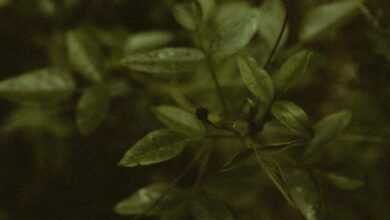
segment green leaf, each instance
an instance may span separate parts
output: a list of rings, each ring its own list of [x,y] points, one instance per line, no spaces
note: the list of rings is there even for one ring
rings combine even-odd
[[[117,214],[124,215],[138,215],[142,214],[149,215],[156,215],[168,209],[172,209],[180,202],[179,197],[179,193],[177,189],[172,189],[168,186],[170,185],[158,183],[147,186],[140,189],[130,196],[126,198],[120,202],[115,206],[114,210]]]
[[[283,177],[283,172],[278,162],[272,159],[264,158],[259,158],[259,156],[257,156],[258,161],[266,174],[281,193],[286,200],[291,206],[295,207],[293,200],[293,199],[290,194],[288,186]]]
[[[258,65],[256,61],[252,57],[246,56],[248,57],[240,57],[238,60],[238,65],[243,81],[249,90],[263,103],[267,105],[270,104],[274,96],[274,89],[272,79],[264,69]]]
[[[79,30],[69,31],[66,35],[66,41],[68,56],[69,61],[73,69],[92,82],[102,82],[102,76],[103,66],[101,65],[103,62],[102,53],[96,41],[95,41],[86,33]]]
[[[168,44],[173,41],[174,37],[172,33],[164,31],[151,31],[147,32],[142,32],[131,35],[126,41],[125,45],[125,49],[126,53],[132,53],[138,51],[153,49],[159,48]]]
[[[318,220],[322,219],[323,214],[321,201],[319,193],[319,188],[315,181],[312,177],[308,171],[302,170],[294,168],[290,168],[283,173],[283,176],[288,186],[290,194],[294,202],[296,208],[300,210],[300,211],[307,220]]]
[[[199,16],[199,8],[195,7],[198,5],[191,3],[185,3],[181,4],[178,4],[174,6],[173,10],[173,14],[177,22],[182,26],[187,29],[191,31],[195,31],[197,29]]]
[[[200,50],[192,48],[165,48],[162,49],[141,53],[130,55],[123,59],[121,62],[123,65],[133,70],[150,73],[158,73],[167,74],[189,72],[193,72],[195,68],[204,58],[204,54]]]
[[[356,12],[357,12],[361,4],[362,0],[345,0],[343,1],[338,1],[320,6],[311,10],[307,14],[304,18],[302,24],[302,28],[299,34],[299,38],[302,42],[306,42],[314,40],[324,33],[328,32],[341,24],[345,22],[346,19],[350,17]]]
[[[150,133],[137,142],[134,146],[129,149],[119,163],[120,166],[131,167],[142,165],[149,165],[158,163],[169,160],[179,155],[184,149],[188,143],[192,140],[170,130],[164,129],[162,130],[157,130]]]
[[[284,63],[280,69],[273,77],[275,88],[278,93],[283,93],[292,87],[296,83],[298,79],[300,79],[305,72],[309,63],[311,56],[312,53],[308,51],[302,51],[297,53],[291,57]]]
[[[344,190],[355,190],[363,186],[364,184],[364,182],[360,180],[355,179],[335,173],[327,173],[325,176],[328,181],[338,188]]]
[[[103,121],[106,117],[109,110],[110,94],[107,88],[103,86],[95,86],[89,88],[85,90],[78,103],[77,108],[77,123],[80,133],[84,135],[88,135],[92,133]]]
[[[207,21],[212,15],[216,7],[216,1],[214,0],[197,0],[197,2],[200,6],[202,14],[202,17],[204,21]]]
[[[250,8],[245,10],[241,10],[237,13],[227,18],[217,25],[216,29],[216,33],[212,40],[211,45],[211,52],[214,58],[223,58],[232,55],[236,53],[242,49],[247,45],[258,30],[258,19],[259,15],[258,10]]]
[[[259,35],[263,38],[266,45],[270,51],[274,46],[282,28],[286,14],[286,11],[282,0],[265,0],[259,10]],[[288,36],[288,30],[285,30],[282,40],[280,45],[282,46],[286,41]]]
[[[298,135],[304,137],[310,137],[310,125],[308,117],[304,110],[298,106],[294,103],[289,101],[278,101],[273,104],[271,112],[276,119],[293,132]]]
[[[350,112],[346,110],[336,113],[332,114],[326,117],[317,123],[314,127],[314,136],[306,150],[303,157],[308,158],[309,154],[310,155],[316,152],[319,147],[324,145],[330,142],[336,138],[349,124],[351,120],[352,116]]]
[[[31,102],[40,101],[46,103],[59,101],[68,98],[73,92],[75,88],[75,84],[72,78],[68,73],[62,72],[58,70],[46,68],[47,69],[40,69],[31,71],[15,77],[0,82],[0,96],[17,102]]]
[[[56,137],[66,137],[71,134],[72,130],[71,123],[61,118],[59,113],[57,109],[52,109],[44,107],[37,105],[28,105],[20,108],[11,112],[4,124],[2,128],[4,132],[26,132],[34,136],[44,133],[49,134]]]
[[[182,133],[186,135],[192,136],[196,135],[197,136],[201,136],[205,134],[205,128],[202,122],[198,119],[197,119],[195,115],[173,106],[160,106],[155,108],[155,112],[159,120],[165,125],[169,128],[179,133]]]

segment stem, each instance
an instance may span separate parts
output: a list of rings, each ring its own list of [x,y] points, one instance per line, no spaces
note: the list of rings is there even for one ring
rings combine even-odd
[[[288,20],[288,13],[287,10],[284,19],[283,24],[279,33],[278,37],[270,54],[264,66],[265,69],[271,64],[273,57],[275,54],[280,44],[282,39],[287,26]]]

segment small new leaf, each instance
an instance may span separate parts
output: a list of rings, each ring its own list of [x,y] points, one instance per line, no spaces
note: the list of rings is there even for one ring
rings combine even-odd
[[[164,125],[173,130],[179,133],[182,133],[189,136],[202,136],[205,132],[205,128],[203,124],[195,115],[173,106],[160,106],[154,109],[157,117]]]
[[[67,73],[48,68],[46,69],[41,69],[32,71],[0,82],[0,96],[18,102],[29,102],[42,101],[46,103],[50,101],[59,101],[64,99],[70,96],[73,92],[75,88],[75,84],[71,76]]]
[[[192,48],[165,48],[148,52],[140,53],[129,55],[123,59],[122,59],[121,63],[125,66],[133,70],[143,72],[150,73],[173,74],[175,73],[192,72],[197,68],[195,68],[204,58],[204,54],[200,50]]]
[[[283,93],[293,86],[297,81],[299,79],[300,79],[305,72],[309,63],[311,56],[312,53],[308,51],[301,51],[289,58],[281,67],[279,71],[273,76],[274,86],[275,84],[275,89],[279,94]]]
[[[273,104],[271,111],[274,117],[291,131],[300,136],[305,137],[310,137],[310,125],[308,117],[304,110],[294,103],[289,101],[278,101]]]
[[[140,189],[130,196],[120,202],[115,206],[114,210],[117,214],[124,215],[138,215],[142,214],[149,215],[154,215],[158,214],[168,208],[172,208],[177,201],[177,190],[170,190],[169,185],[165,184],[158,183],[147,186]]]
[[[142,165],[147,165],[154,164],[169,160],[179,155],[183,151],[186,146],[191,140],[171,130],[164,129],[154,131],[148,134],[140,140],[132,147],[126,152],[124,156],[119,163],[120,166],[131,167]]]
[[[240,57],[238,60],[238,65],[243,81],[249,90],[263,103],[267,105],[270,104],[274,96],[274,88],[272,80],[268,73],[261,67],[257,64],[256,60],[251,57],[247,56],[248,57]]]
[[[257,31],[258,27],[258,10],[250,8],[240,11],[240,12],[229,17],[220,24],[217,24],[216,33],[211,43],[211,52],[214,58],[218,59],[227,57],[236,53],[240,50],[244,48],[250,41]]]
[[[96,41],[93,41],[93,39],[85,33],[80,31],[71,31],[66,34],[66,42],[68,55],[68,59],[73,69],[92,82],[102,82],[102,55],[100,50]]]
[[[338,1],[320,6],[308,12],[308,14],[304,17],[301,32],[300,30],[299,38],[302,42],[306,42],[314,40],[324,33],[336,28],[352,15],[357,12],[361,4],[362,0],[346,0],[342,1]]]
[[[353,115],[348,111],[344,110],[337,113],[332,114],[326,117],[317,123],[314,127],[314,136],[306,150],[304,154],[304,158],[308,158],[311,154],[315,153],[318,148],[330,142],[336,138],[349,124]]]
[[[103,121],[106,117],[109,110],[110,93],[106,87],[102,86],[95,86],[85,90],[78,103],[77,108],[77,114],[76,118],[78,127],[81,134],[88,135],[92,133]]]

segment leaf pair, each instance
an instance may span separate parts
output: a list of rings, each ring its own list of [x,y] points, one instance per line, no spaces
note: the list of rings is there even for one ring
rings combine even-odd
[[[249,56],[245,57],[240,57],[238,60],[238,65],[242,78],[244,82],[248,88],[259,100],[261,102],[267,106],[272,102],[276,95],[280,95],[293,86],[306,70],[308,64],[311,56],[311,53],[307,51],[301,51],[291,57],[283,64],[278,72],[271,78],[267,71],[262,68],[258,64],[255,59]]]
[[[303,158],[308,159],[312,156],[319,151],[320,147],[330,142],[336,138],[349,124],[351,120],[351,113],[345,110],[330,115],[318,122],[311,128],[308,117],[304,111],[300,107],[293,103],[288,101],[278,101],[273,104],[272,109],[272,113],[274,117],[292,132],[297,135],[307,139],[311,138],[307,145],[306,149],[303,155]],[[312,132],[314,135],[313,137]]]
[[[157,118],[170,129],[157,130],[150,133],[140,140],[127,152],[119,163],[122,166],[132,167],[140,165],[146,165],[158,163],[174,158],[180,154],[188,144],[201,138],[205,133],[205,126],[192,114],[178,108],[170,106],[160,106],[155,109]]]

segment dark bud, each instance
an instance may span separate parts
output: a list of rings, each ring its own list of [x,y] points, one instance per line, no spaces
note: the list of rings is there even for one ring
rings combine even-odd
[[[196,115],[198,119],[202,121],[206,121],[208,120],[208,116],[209,112],[208,109],[207,109],[203,107],[200,107],[196,109]]]

